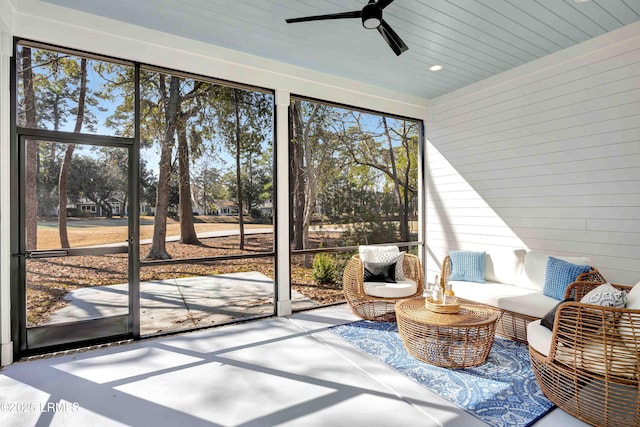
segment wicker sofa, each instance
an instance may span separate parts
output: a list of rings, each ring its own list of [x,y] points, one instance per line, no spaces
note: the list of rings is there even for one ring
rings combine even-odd
[[[528,324],[529,350],[533,369],[544,394],[556,405],[577,418],[593,425],[612,426],[640,426],[639,378],[640,374],[640,283],[633,287],[614,285],[618,289],[629,291],[625,308],[607,307],[576,302],[566,302],[560,305],[556,313],[552,331],[536,321]],[[567,289],[566,296],[580,301],[585,294],[601,284],[577,281]]]
[[[451,275],[451,259],[448,255],[443,261],[440,279],[441,287],[448,281],[459,299],[466,303],[474,303],[498,309],[501,315],[496,328],[497,334],[523,342],[527,341],[527,324],[541,318],[559,302],[555,299],[544,295],[543,291],[548,254],[521,249],[511,250],[502,249],[487,251],[485,255],[485,283],[481,283],[462,281],[449,281]],[[593,267],[590,272],[580,275],[576,280],[604,283],[606,279]],[[571,263],[591,265],[589,259],[584,257],[558,257],[558,258]]]

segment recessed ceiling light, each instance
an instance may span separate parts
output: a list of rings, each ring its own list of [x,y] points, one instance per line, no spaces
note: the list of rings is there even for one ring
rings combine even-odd
[[[429,70],[434,71],[439,71],[444,67],[441,65],[432,65],[429,69]]]
[[[573,0],[577,3],[585,3],[590,1],[592,0]]]

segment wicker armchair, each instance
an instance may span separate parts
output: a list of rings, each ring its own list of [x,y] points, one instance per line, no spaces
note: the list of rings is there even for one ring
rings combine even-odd
[[[593,425],[628,426],[640,426],[639,384],[640,364],[640,310],[604,307],[576,302],[569,302],[561,305],[556,314],[548,356],[543,355],[530,345],[529,350],[533,369],[544,394],[559,407],[575,417]],[[577,300],[601,283],[575,282],[567,290],[566,296],[574,296]],[[630,290],[627,286],[613,285],[621,289]]]
[[[523,314],[507,310],[487,306],[487,308],[491,308],[500,312],[500,317],[496,325],[496,334],[521,342],[527,343],[526,329],[527,324],[538,319],[538,318]],[[577,277],[576,281],[587,281],[592,282],[605,283],[606,280],[597,269],[592,267],[591,271],[584,273]],[[451,274],[451,260],[449,256],[446,256],[442,264],[440,280],[440,284],[443,289]],[[478,304],[473,301],[464,300],[463,298],[459,298],[461,302],[471,304]]]
[[[369,296],[364,291],[363,267],[358,254],[354,255],[347,263],[344,270],[343,279],[343,291],[346,299],[355,314],[360,317],[367,320],[390,321],[395,321],[395,303],[400,300],[395,298],[385,298]],[[420,262],[417,256],[405,253],[403,259],[403,270],[406,278],[410,279],[416,282],[417,290],[415,294],[401,299],[421,297],[423,293],[424,280]]]

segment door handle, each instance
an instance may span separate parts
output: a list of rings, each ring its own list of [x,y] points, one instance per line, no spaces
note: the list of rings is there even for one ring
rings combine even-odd
[[[68,256],[68,251],[66,250],[48,250],[43,251],[36,251],[30,252],[29,250],[26,254],[26,258],[40,258],[61,257]]]

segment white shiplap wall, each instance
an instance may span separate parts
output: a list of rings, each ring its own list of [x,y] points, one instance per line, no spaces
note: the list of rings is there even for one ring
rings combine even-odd
[[[427,278],[432,281],[449,249],[481,250],[502,247],[520,247],[560,255],[586,254],[609,281],[632,284],[640,281],[640,28],[636,25],[574,47],[432,101],[427,129]]]

